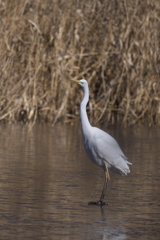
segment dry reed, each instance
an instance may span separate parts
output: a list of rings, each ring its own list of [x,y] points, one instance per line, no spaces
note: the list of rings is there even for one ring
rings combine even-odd
[[[63,121],[73,120],[79,113],[79,104],[81,100],[81,89],[69,80],[85,78],[89,81],[90,89],[90,103],[88,107],[88,112],[91,121],[103,121],[113,124],[118,121],[128,124],[134,124],[140,122],[151,125],[160,123],[160,30],[160,7],[159,0],[150,1],[130,0],[126,1],[100,0],[73,1],[57,0],[0,0],[0,70],[1,74],[0,85],[0,121],[13,122],[21,121],[34,123],[38,121],[55,123],[59,119]]]

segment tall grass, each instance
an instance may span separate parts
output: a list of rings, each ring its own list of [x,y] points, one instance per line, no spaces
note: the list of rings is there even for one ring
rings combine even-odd
[[[118,121],[128,124],[145,123],[151,125],[160,123],[160,7],[159,0],[148,0],[144,1],[136,0],[121,1],[109,0],[44,0],[0,0],[0,76],[0,119],[9,122],[14,122],[18,121],[35,123],[37,121],[50,122],[54,123],[59,120],[66,121],[75,118],[79,113],[79,105],[82,95],[80,87],[69,80],[87,78],[90,88],[90,103],[88,107],[88,113],[92,122],[99,121],[104,121],[112,124]]]

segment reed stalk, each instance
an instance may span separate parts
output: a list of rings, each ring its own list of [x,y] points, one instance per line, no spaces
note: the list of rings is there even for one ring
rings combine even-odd
[[[84,78],[88,80],[90,89],[90,103],[87,109],[91,122],[104,122],[112,124],[119,122],[126,124],[144,123],[149,125],[160,124],[160,118],[160,7],[159,0],[150,1],[128,0],[115,1],[111,0],[87,0],[83,1],[63,0],[0,0],[0,76],[0,120],[7,122],[27,122],[34,123],[38,121],[55,123],[59,121],[73,121],[79,114],[79,106],[82,96],[81,88],[69,80]]]

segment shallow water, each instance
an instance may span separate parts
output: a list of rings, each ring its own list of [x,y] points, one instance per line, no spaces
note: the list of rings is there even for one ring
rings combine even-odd
[[[53,127],[45,125],[35,125],[32,130],[28,133],[28,127],[19,125],[1,125],[0,146],[0,239],[4,240],[9,239],[32,239],[36,240],[47,239],[81,239],[104,240],[109,239],[113,240],[134,239],[160,239],[160,156],[160,129],[143,127],[125,128],[103,128],[118,140],[122,149],[125,154],[133,164],[130,168],[132,172],[126,177],[122,177],[117,175],[111,174],[111,180],[109,184],[106,200],[108,205],[102,207],[88,205],[88,201],[94,201],[99,199],[103,185],[104,177],[103,170],[94,165],[87,157],[84,151],[79,123],[75,126],[57,125]]]

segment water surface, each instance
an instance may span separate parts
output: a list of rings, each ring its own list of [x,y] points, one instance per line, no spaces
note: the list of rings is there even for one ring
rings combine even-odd
[[[108,190],[106,200],[108,205],[103,207],[87,205],[89,201],[95,201],[99,199],[103,185],[104,177],[103,170],[96,166],[89,160],[84,151],[79,124],[74,125],[76,126],[58,125],[52,127],[48,125],[35,125],[29,133],[28,127],[19,125],[1,125],[0,128],[1,133],[0,138],[0,239],[32,239],[36,240],[47,239],[81,239],[104,240],[109,239],[113,240],[122,239],[160,239],[160,185],[159,181],[160,177],[160,129],[156,128],[138,127],[121,129],[121,127],[103,128],[116,138],[125,154],[133,164],[131,167],[131,172],[126,178],[111,173],[111,179]]]

